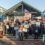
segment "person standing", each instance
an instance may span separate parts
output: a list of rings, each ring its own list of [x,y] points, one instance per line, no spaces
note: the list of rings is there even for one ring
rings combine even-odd
[[[35,34],[35,39],[38,39],[40,34],[40,30],[41,32],[40,27],[40,23],[37,19],[36,23],[36,27]]]
[[[9,23],[7,23],[6,26],[6,34],[9,34],[10,32],[9,27]]]
[[[19,27],[19,39],[22,40],[23,40],[23,28],[24,28],[21,24]]]
[[[24,29],[23,32],[24,30],[24,35],[27,40],[28,37],[28,33],[29,29],[28,31],[29,26],[28,22],[24,25]]]
[[[19,39],[19,34],[18,36],[19,32],[18,33],[19,28],[18,25],[14,25],[14,28],[15,32],[14,30],[15,34],[16,40]]]

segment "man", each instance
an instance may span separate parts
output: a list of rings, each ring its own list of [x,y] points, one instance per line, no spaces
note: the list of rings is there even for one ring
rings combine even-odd
[[[36,20],[36,25],[35,29],[36,27],[35,32],[35,39],[39,39],[38,38],[40,34],[40,30],[41,32],[40,27],[40,21],[38,20]]]

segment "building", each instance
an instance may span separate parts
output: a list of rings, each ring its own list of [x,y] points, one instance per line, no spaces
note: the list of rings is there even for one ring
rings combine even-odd
[[[28,4],[22,1],[20,2],[9,9],[5,12],[6,19],[7,18],[8,18],[12,19],[10,18],[15,19],[20,18],[24,16],[24,14],[28,12],[31,13],[32,17],[42,16],[41,15],[41,11],[40,11]]]
[[[1,7],[0,8],[0,21],[3,21],[4,20],[5,24],[8,19],[9,20],[14,19],[12,20],[22,18],[25,16],[25,12],[26,14],[27,12],[26,16],[27,15],[30,14],[31,14],[31,18],[41,16],[41,11],[40,11],[28,4],[22,1],[20,2],[9,9],[7,10]],[[7,30],[4,30],[5,33],[7,33]],[[5,19],[7,20],[5,22],[4,18]]]
[[[6,9],[0,6],[0,22],[3,21],[4,17],[4,12],[5,14]]]

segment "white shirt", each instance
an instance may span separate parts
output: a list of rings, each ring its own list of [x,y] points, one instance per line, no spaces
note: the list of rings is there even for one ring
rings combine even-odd
[[[25,27],[23,28],[29,28],[29,25],[27,24],[23,26]]]
[[[6,28],[9,29],[9,25],[6,25]]]
[[[40,26],[40,22],[36,22],[36,26]]]
[[[25,28],[23,28],[23,32],[27,32],[27,29]]]

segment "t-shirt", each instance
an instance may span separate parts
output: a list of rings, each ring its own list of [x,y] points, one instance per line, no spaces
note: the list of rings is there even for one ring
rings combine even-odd
[[[12,22],[11,27],[14,27],[14,24]]]

